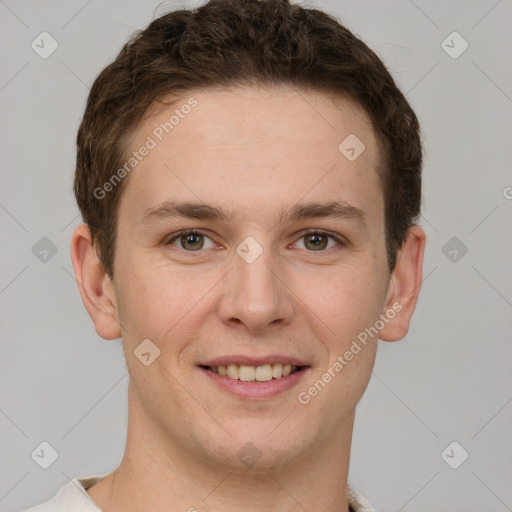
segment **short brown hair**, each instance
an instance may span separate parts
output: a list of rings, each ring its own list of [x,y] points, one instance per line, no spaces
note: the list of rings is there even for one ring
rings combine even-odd
[[[381,165],[378,170],[385,203],[386,248],[389,271],[394,270],[398,250],[403,246],[408,229],[415,224],[420,214],[422,151],[419,123],[415,114],[383,63],[370,48],[330,15],[317,9],[308,9],[285,0],[211,0],[198,8],[172,11],[156,19],[145,29],[136,33],[123,47],[116,59],[101,72],[92,86],[77,137],[77,153],[74,192],[85,223],[89,226],[103,266],[108,276],[113,277],[117,208],[126,178],[110,191],[106,199],[98,198],[95,191],[109,180],[129,154],[128,141],[150,106],[168,95],[215,87],[254,85],[290,85],[355,100],[368,113],[380,149]]]

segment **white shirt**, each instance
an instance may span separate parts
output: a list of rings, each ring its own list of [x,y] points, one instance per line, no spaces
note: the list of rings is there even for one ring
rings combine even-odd
[[[54,497],[45,502],[27,509],[22,512],[101,512],[101,510],[89,496],[85,490],[91,487],[107,475],[103,475],[81,478],[74,478],[67,484],[60,488]],[[354,487],[348,485],[348,501],[350,506],[354,512],[376,512],[367,501]]]

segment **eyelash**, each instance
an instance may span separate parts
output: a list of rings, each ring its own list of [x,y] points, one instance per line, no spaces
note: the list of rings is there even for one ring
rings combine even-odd
[[[297,240],[303,239],[306,235],[317,234],[324,235],[334,240],[341,246],[345,246],[349,243],[345,239],[323,230],[310,228],[301,233]],[[192,234],[206,236],[204,237],[211,238],[206,234],[199,230],[193,229],[188,229],[179,232],[175,234],[163,244],[165,245],[172,245],[172,242],[184,236]],[[335,249],[335,247],[330,248],[317,251],[312,250],[308,252],[326,252],[332,249]],[[202,250],[194,251],[189,251],[182,249],[185,252],[191,253],[198,252],[202,252]]]

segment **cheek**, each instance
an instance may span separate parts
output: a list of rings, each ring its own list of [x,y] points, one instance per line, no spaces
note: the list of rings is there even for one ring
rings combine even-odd
[[[168,264],[151,265],[133,262],[128,267],[127,263],[122,270],[122,287],[119,291],[120,295],[119,308],[120,320],[125,328],[127,337],[133,342],[141,338],[149,338],[162,347],[170,338],[178,337],[178,333],[198,317],[205,318],[202,314],[204,306],[208,303],[207,299],[211,284],[217,280],[210,272],[207,277],[190,269],[180,271]],[[133,268],[132,272],[126,272],[126,268]]]
[[[300,290],[297,294],[308,307],[312,315],[319,319],[336,339],[340,343],[355,335],[378,318],[384,295],[383,291],[382,280],[374,269],[368,266],[345,265],[321,276],[317,275],[311,279],[300,281]]]
[[[122,337],[137,338],[141,336],[152,339],[161,336],[164,324],[168,321],[168,317],[162,313],[173,311],[169,307],[169,285],[155,269],[149,269],[135,262],[123,261],[124,265],[119,266],[119,273],[121,285],[119,289],[119,316],[125,330]]]
[[[335,274],[323,290],[310,299],[312,304],[321,304],[323,309],[317,314],[330,329],[325,331],[325,345],[328,350],[328,361],[325,361],[320,370],[330,384],[331,393],[326,394],[325,401],[331,405],[342,403],[357,403],[367,386],[374,364],[377,347],[378,334],[370,329],[379,318],[383,301],[382,283],[377,272],[372,272],[371,267],[365,266],[364,269],[352,268],[346,272]],[[346,410],[342,408],[339,414]],[[331,372],[327,376],[325,372]]]

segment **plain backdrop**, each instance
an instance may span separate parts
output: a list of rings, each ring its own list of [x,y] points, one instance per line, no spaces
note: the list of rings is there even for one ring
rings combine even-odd
[[[381,341],[371,382],[357,410],[349,479],[378,511],[497,512],[512,510],[512,348],[511,344],[512,320],[512,170],[512,72],[510,63],[512,6],[511,1],[366,0],[362,1],[320,0],[309,3],[335,15],[381,56],[418,115],[422,127],[425,149],[423,212],[420,223],[428,236],[421,297],[406,339],[392,344]],[[135,30],[145,27],[153,18],[181,4],[175,2],[74,0],[70,1],[0,0],[1,222],[0,323],[0,510],[13,512],[50,498],[72,478],[111,472],[122,458],[126,433],[128,377],[119,340],[107,342],[98,337],[80,299],[69,255],[70,234],[80,220],[72,192],[76,134],[90,85]],[[34,454],[41,450],[48,442],[58,458],[45,470]],[[51,55],[40,56],[59,44]]]

